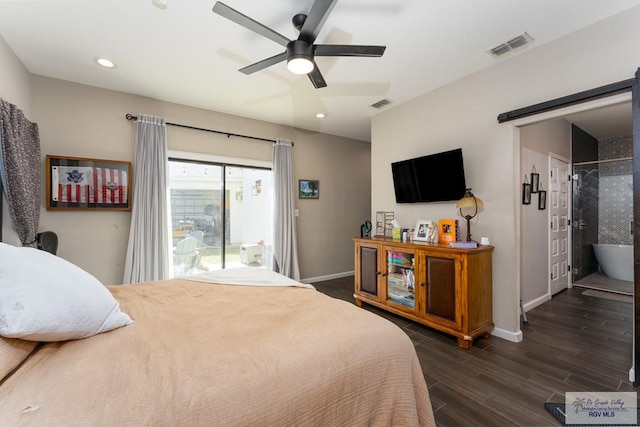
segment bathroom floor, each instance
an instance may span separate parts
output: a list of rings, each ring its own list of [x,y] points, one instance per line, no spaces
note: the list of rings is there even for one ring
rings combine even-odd
[[[601,273],[597,272],[585,277],[576,282],[573,283],[573,286],[617,293],[627,295],[633,295],[634,282],[628,281],[623,281],[610,278]]]

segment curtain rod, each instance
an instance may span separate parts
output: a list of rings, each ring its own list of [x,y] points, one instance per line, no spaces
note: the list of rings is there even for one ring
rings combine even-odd
[[[275,143],[276,141],[274,140],[263,138],[232,133],[203,128],[174,123],[166,122],[167,125],[196,130],[210,132],[224,135],[228,138],[232,136],[244,138],[269,142]],[[126,114],[125,117],[128,120],[137,120],[137,116],[130,114]],[[294,144],[292,141],[292,147]]]

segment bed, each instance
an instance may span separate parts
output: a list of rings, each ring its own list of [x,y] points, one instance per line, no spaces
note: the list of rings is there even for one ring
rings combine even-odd
[[[317,292],[314,288],[262,269],[249,267],[175,279],[130,285],[105,287],[83,271],[50,254],[30,248],[15,248],[0,244],[0,424],[13,426],[30,425],[168,425],[212,425],[421,426],[435,425],[424,377],[411,340],[396,325],[374,314]],[[87,301],[74,302],[70,307],[68,301],[92,286],[101,286],[99,298],[110,302],[93,325],[85,319],[72,332],[56,330],[46,322],[57,323],[57,317],[82,312]],[[37,297],[30,318],[14,322],[15,312],[29,312],[30,299],[22,288],[36,286]],[[47,280],[21,265],[24,258],[38,259]],[[40,319],[47,311],[65,310],[53,314],[53,320]],[[63,329],[77,320],[64,318]],[[58,293],[74,295],[57,300]],[[72,290],[52,291],[62,286]]]

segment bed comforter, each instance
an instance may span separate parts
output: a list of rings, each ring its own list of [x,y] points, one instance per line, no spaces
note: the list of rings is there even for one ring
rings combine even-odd
[[[435,425],[424,377],[411,341],[398,327],[384,319],[350,304],[301,287],[270,287],[239,286],[181,279],[110,287],[122,309],[136,321],[129,326],[81,340],[44,344],[0,385],[0,425],[165,426],[306,425],[329,426],[422,426]]]

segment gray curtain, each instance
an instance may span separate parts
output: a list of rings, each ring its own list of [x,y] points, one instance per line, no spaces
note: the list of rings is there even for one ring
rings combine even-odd
[[[11,224],[24,246],[36,247],[37,234],[40,212],[40,190],[41,186],[40,171],[41,167],[39,133],[37,124],[33,123],[26,119],[22,111],[12,104],[0,99],[0,176],[3,191],[6,197]]]
[[[167,151],[166,123],[163,118],[143,114],[139,114],[134,125],[134,149],[132,214],[123,283],[134,283],[165,279],[169,274],[169,237],[167,195],[168,164]]]
[[[298,263],[296,227],[295,216],[295,191],[293,175],[292,142],[284,139],[278,139],[274,145],[273,156],[274,200],[274,239],[273,270],[296,280],[300,279]]]

